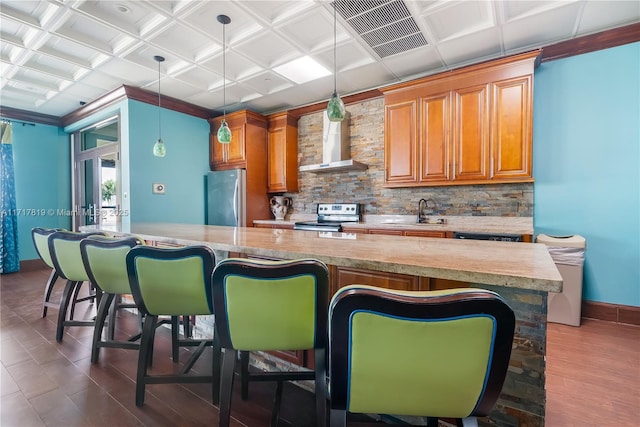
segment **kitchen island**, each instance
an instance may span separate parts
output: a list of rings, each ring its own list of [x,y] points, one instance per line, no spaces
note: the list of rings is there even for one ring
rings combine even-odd
[[[495,291],[506,299],[516,314],[517,323],[510,365],[502,394],[489,420],[479,421],[504,426],[543,426],[545,411],[545,368],[547,291],[562,291],[562,279],[546,247],[540,244],[444,239],[421,237],[403,237],[379,235],[232,227],[161,223],[138,223],[127,229],[105,226],[102,230],[114,235],[134,234],[149,241],[175,245],[203,244],[213,249],[218,260],[227,257],[230,252],[270,258],[288,258],[313,257],[331,265],[471,282],[473,286]],[[96,228],[83,226],[83,231]]]

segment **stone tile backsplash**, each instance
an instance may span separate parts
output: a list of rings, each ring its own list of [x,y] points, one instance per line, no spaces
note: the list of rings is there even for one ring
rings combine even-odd
[[[533,183],[405,188],[384,188],[384,98],[379,98],[349,105],[347,109],[351,115],[350,124],[351,158],[368,165],[368,170],[361,171],[317,173],[299,172],[299,192],[285,194],[293,199],[293,207],[288,213],[315,213],[317,202],[349,202],[360,203],[364,208],[363,214],[376,215],[414,215],[417,211],[418,203],[421,198],[435,200],[435,210],[428,213],[433,215],[480,216],[508,216],[533,217]],[[322,163],[322,112],[301,116],[298,125],[298,160],[300,165]]]

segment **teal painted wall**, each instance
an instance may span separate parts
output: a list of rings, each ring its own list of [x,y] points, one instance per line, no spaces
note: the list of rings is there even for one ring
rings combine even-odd
[[[130,187],[131,199],[131,222],[176,222],[204,224],[205,220],[204,178],[209,169],[209,125],[206,120],[166,109],[162,109],[162,138],[168,151],[165,158],[153,157],[152,148],[158,137],[158,111],[156,106],[136,101],[129,101],[129,120],[132,125],[129,134]],[[152,194],[152,183],[160,183],[165,185],[166,191],[164,195]]]
[[[584,272],[583,299],[608,303],[640,306],[640,42],[542,64],[535,72],[534,117],[534,232],[556,235],[579,234],[586,238],[587,244]]]
[[[32,243],[31,232],[32,227],[54,228],[59,227],[70,229],[71,217],[61,212],[71,209],[70,150],[69,136],[61,128],[39,124],[35,126],[24,126],[13,123],[13,151],[16,193],[16,206],[19,211],[18,220],[18,245],[20,260],[38,259],[38,255]]]

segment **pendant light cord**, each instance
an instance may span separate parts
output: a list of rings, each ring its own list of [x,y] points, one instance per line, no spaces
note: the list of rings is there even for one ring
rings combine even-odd
[[[336,57],[337,43],[337,35],[336,14],[336,6],[334,1],[333,5],[334,13],[334,47],[333,51],[334,61],[334,94],[338,93],[337,92],[337,61]]]
[[[160,96],[161,90],[161,86],[160,79],[161,81],[160,66],[160,62],[162,61],[158,61],[158,126],[159,130],[158,132],[159,136],[159,140],[161,140],[161,94]]]
[[[223,23],[223,120],[227,121],[226,120],[226,24]]]

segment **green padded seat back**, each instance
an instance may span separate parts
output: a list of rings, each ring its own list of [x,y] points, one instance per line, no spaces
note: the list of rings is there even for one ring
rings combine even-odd
[[[461,418],[488,413],[499,395],[508,366],[515,323],[514,313],[499,295],[489,291],[471,288],[421,292],[395,291],[362,285],[352,285],[340,289],[333,298],[329,308],[329,344],[332,405],[350,412],[450,418]]]
[[[325,265],[315,260],[297,260],[273,261],[238,259],[225,259],[214,269],[213,282],[213,291],[217,321],[220,329],[222,346],[244,351],[259,350],[296,350],[316,348],[319,340],[324,340],[325,325],[318,329],[318,319],[326,319],[326,309],[328,301],[328,274]]]
[[[51,256],[48,244],[48,237],[52,234],[57,231],[66,231],[62,229],[46,229],[37,227],[32,229],[32,237],[35,248],[39,256],[45,264],[51,268],[54,268],[53,262]]]
[[[302,275],[277,279],[258,279],[236,275],[228,275],[225,280],[226,301],[229,329],[234,348],[242,350],[251,350],[258,349],[267,350],[288,349],[292,350],[313,348],[315,337],[315,314],[316,308],[315,295],[316,277],[309,275]]]
[[[350,358],[349,411],[360,413],[375,413],[413,415],[426,415],[459,418],[464,418],[472,412],[482,391],[490,359],[494,319],[486,316],[462,317],[437,321],[406,319],[363,310],[353,313],[349,327],[352,344]]]
[[[132,293],[137,304],[144,313],[155,315],[205,315],[213,313],[210,292],[209,282],[214,263],[214,254],[209,248],[202,246],[190,246],[182,248],[163,248],[139,246],[131,249],[127,255],[127,270]]]
[[[80,242],[87,237],[104,234],[99,232],[81,233],[66,231],[58,231],[49,235],[48,244],[54,266],[59,275],[68,280],[75,281],[88,281],[89,278],[83,264],[80,249]]]
[[[126,255],[132,247],[143,244],[142,240],[134,238],[88,237],[81,242],[80,247],[82,259],[87,273],[91,281],[104,292],[112,294],[127,294],[131,293],[126,266]]]

